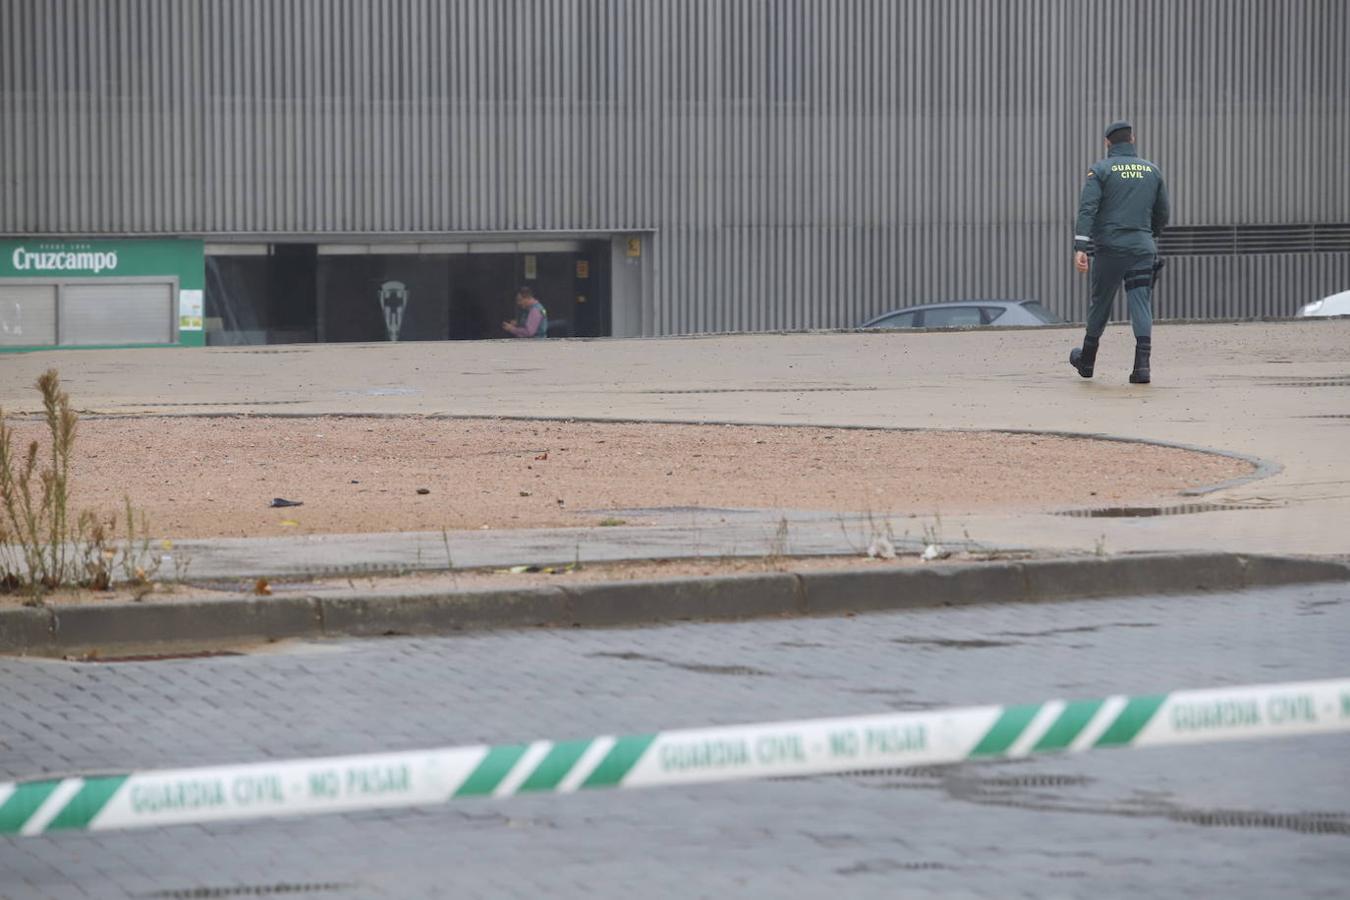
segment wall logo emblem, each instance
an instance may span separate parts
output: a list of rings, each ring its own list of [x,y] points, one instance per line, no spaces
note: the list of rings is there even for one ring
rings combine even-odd
[[[378,301],[383,312],[389,341],[394,342],[398,341],[401,328],[409,297],[409,293],[404,283],[397,281],[387,281],[380,285],[378,292]]]

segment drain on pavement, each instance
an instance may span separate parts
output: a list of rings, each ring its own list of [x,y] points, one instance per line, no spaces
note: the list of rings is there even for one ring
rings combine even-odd
[[[1270,386],[1283,387],[1345,387],[1350,386],[1350,375],[1344,376],[1335,376],[1328,378],[1316,378],[1288,379],[1270,382]]]
[[[1247,506],[1206,502],[1168,506],[1108,507],[1104,508],[1067,510],[1052,513],[1058,516],[1081,518],[1124,518],[1170,516],[1225,511],[1256,510],[1270,508],[1263,506]]]
[[[849,876],[859,874],[882,874],[899,871],[939,871],[952,869],[949,865],[940,862],[924,861],[896,861],[887,859],[861,861],[847,867],[835,869],[836,874],[843,876]]]
[[[202,898],[260,897],[323,892],[344,891],[354,888],[355,884],[331,883],[279,883],[264,885],[246,885],[219,887],[198,887],[157,891],[140,895],[144,898],[158,900],[194,900]]]
[[[1167,814],[1171,820],[1200,826],[1242,828],[1267,828],[1293,831],[1302,833],[1350,835],[1350,820],[1345,815],[1336,813],[1271,813],[1260,811],[1232,810],[1179,810]]]

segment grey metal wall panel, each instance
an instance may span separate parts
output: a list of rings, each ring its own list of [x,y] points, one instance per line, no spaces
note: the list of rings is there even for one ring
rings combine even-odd
[[[0,234],[321,234],[546,230],[654,231],[651,333],[841,326],[904,303],[960,296],[1036,296],[1061,313],[1080,316],[1084,285],[1069,267],[1069,238],[1081,172],[1100,153],[1102,124],[1124,114],[1139,128],[1141,151],[1164,167],[1180,224],[1323,223],[1350,220],[1349,4],[1342,0],[954,0],[945,3],[836,0],[2,0],[0,18]],[[1232,280],[1222,312],[1241,315],[1314,290],[1344,264],[1316,255],[1187,266]],[[1180,277],[1168,283],[1183,306],[1182,291],[1210,289]]]
[[[1233,307],[1239,305],[1242,316],[1292,316],[1305,304],[1345,289],[1350,283],[1350,253],[1309,253],[1305,254],[1257,254],[1233,256],[1178,257],[1171,260],[1155,292],[1155,315],[1167,318],[1208,318],[1234,316]],[[1118,314],[1124,316],[1123,299],[1118,302]]]

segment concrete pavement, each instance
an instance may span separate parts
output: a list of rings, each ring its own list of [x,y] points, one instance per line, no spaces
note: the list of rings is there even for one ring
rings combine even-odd
[[[1228,451],[1269,461],[1277,475],[1215,491],[1204,499],[1233,510],[1139,518],[1085,519],[1043,514],[943,515],[946,530],[989,546],[1082,550],[1100,543],[1110,552],[1202,550],[1288,554],[1344,554],[1350,547],[1350,461],[1350,319],[1268,323],[1161,325],[1155,334],[1154,385],[1133,387],[1126,382],[1132,345],[1127,328],[1108,329],[1094,380],[1079,379],[1066,364],[1068,350],[1081,336],[1076,328],[926,333],[838,333],[726,336],[676,339],[332,345],[170,350],[56,351],[0,356],[0,405],[11,411],[33,409],[32,379],[54,365],[81,411],[91,414],[468,415],[920,428],[1036,430],[1136,438]],[[714,555],[708,529],[683,527],[665,517],[668,541],[632,537],[633,555]],[[537,556],[570,560],[578,550],[578,537],[567,529],[514,535]],[[193,552],[205,564],[218,547],[223,559],[237,558],[225,543],[207,543]],[[733,529],[719,537],[722,553],[749,540],[748,531]],[[420,552],[416,540],[399,539],[401,560]],[[898,517],[943,511],[889,510]],[[592,559],[613,553],[597,542]],[[813,514],[802,511],[803,532]]]

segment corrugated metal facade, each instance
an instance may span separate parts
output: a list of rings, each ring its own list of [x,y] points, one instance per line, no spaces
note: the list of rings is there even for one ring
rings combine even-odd
[[[842,326],[905,303],[961,296],[1036,296],[1062,313],[1080,316],[1086,288],[1070,271],[1072,218],[1082,174],[1101,151],[1101,126],[1122,114],[1136,123],[1142,153],[1164,167],[1179,224],[1300,224],[1350,221],[1350,5],[1343,0],[957,0],[938,3],[881,0],[0,0],[0,234],[346,235],[499,231],[654,231],[651,333]],[[1300,303],[1350,285],[1350,252],[1178,259],[1160,293],[1160,312],[1185,315],[1290,314]]]

